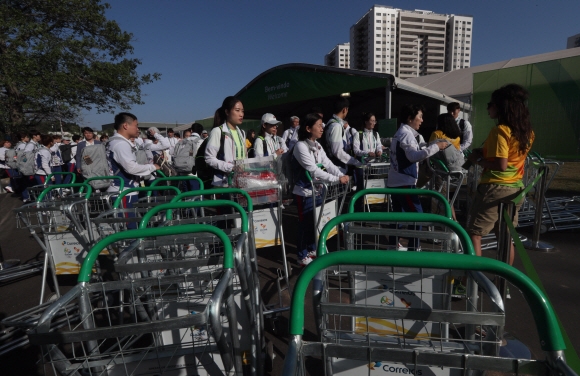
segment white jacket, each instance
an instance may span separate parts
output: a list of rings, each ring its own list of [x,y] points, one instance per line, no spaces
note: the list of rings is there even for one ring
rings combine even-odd
[[[326,137],[326,141],[329,149],[333,156],[345,164],[356,166],[360,166],[361,162],[356,160],[356,159],[348,154],[344,149],[345,145],[345,141],[343,136],[344,126],[344,121],[335,115],[334,115],[332,120],[327,124],[328,129],[325,129],[323,137],[327,136]]]
[[[306,170],[310,172],[311,177],[316,180],[321,180],[325,182],[337,182],[344,174],[341,169],[333,164],[327,156],[320,144],[317,142],[313,142],[310,140],[296,142],[293,152],[293,155],[301,166]],[[312,190],[296,184],[293,189],[293,193],[297,195],[306,197],[312,195]],[[318,167],[317,164],[321,164],[325,167],[327,171],[325,171]]]
[[[233,170],[236,153],[236,144],[233,139],[233,136],[226,123],[225,123],[220,126],[212,129],[208,138],[208,143],[205,152],[205,159],[207,164],[218,171],[214,176],[212,184],[214,186],[228,186],[228,174]],[[242,158],[247,158],[247,152],[245,146],[245,133],[238,127],[236,127],[237,133],[242,150]],[[219,160],[218,157],[222,134],[223,133],[225,137],[224,142],[224,155]]]
[[[291,149],[298,141],[298,131],[300,127],[301,126],[296,126],[298,127],[293,127],[286,130],[284,132],[282,136],[282,139],[285,145],[287,145],[288,149]]]
[[[265,154],[265,146],[269,157],[270,156],[273,155],[275,159],[277,157],[276,152],[277,150],[281,149],[285,152],[289,151],[282,138],[266,133],[263,140],[259,137],[257,137],[254,143],[254,150],[256,157],[263,157]]]
[[[402,124],[392,138],[390,152],[390,167],[387,184],[387,187],[392,187],[411,186],[416,184],[419,170],[418,162],[422,161],[438,152],[439,148],[437,144],[433,144],[421,149],[416,137],[420,136],[418,132],[406,124]]]
[[[382,146],[381,142],[380,137],[377,133],[375,138],[374,130],[370,130],[365,128],[362,135],[362,145],[361,142],[361,138],[359,132],[356,132],[356,136],[353,139],[353,149],[356,156],[365,156],[372,152],[377,153],[382,151]]]

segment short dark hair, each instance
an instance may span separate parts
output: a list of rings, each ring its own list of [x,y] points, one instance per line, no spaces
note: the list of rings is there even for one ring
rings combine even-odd
[[[203,132],[204,128],[202,124],[196,122],[192,124],[191,130],[199,135]]]
[[[304,118],[303,123],[300,127],[298,131],[298,140],[303,141],[309,138],[310,134],[306,129],[308,127],[312,127],[318,120],[322,120],[322,119],[318,113],[310,113],[312,114],[307,114]]]
[[[122,125],[131,121],[137,120],[137,117],[133,114],[126,112],[122,112],[118,114],[117,114],[114,119],[114,129],[118,131]]]
[[[400,123],[408,124],[409,119],[414,119],[417,115],[420,110],[423,114],[425,112],[424,107],[421,105],[417,105],[413,104],[411,105],[405,105],[401,108],[400,117]]]
[[[453,112],[458,109],[460,109],[460,106],[458,102],[452,102],[447,105],[447,110],[449,113]]]
[[[167,133],[174,133],[174,132],[173,128],[169,128],[167,131]]]
[[[72,136],[72,141],[75,142],[79,141],[81,137],[80,135],[76,135],[76,134]]]
[[[41,138],[40,143],[45,146],[48,147],[48,146],[54,139],[52,135],[41,135]]]
[[[349,103],[348,99],[345,97],[339,97],[334,103],[333,108],[334,114],[336,114],[340,112],[344,108],[348,108],[350,104]]]
[[[84,127],[81,129],[82,133],[87,132],[94,133],[93,129],[89,127]]]
[[[41,133],[37,130],[30,130],[29,133],[29,138],[32,138],[34,136],[41,135]]]

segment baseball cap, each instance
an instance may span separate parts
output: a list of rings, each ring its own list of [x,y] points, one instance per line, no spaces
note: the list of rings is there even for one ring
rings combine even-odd
[[[267,113],[263,115],[261,121],[262,124],[266,123],[274,125],[281,124],[281,122],[277,120],[275,116],[274,115],[270,113]]]
[[[63,137],[63,140],[66,141],[71,141],[72,140],[71,137],[68,137],[67,136]]]
[[[203,134],[208,134],[208,131],[207,130],[203,130],[202,133]]]

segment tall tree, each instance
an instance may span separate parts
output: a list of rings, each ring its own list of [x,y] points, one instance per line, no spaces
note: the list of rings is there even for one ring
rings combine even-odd
[[[82,110],[95,109],[99,112],[111,112],[118,108],[127,109],[134,104],[141,104],[141,86],[159,79],[160,73],[138,75],[136,70],[142,60],[126,57],[133,53],[132,34],[121,30],[117,22],[106,19],[105,12],[111,6],[98,0],[0,0],[0,119],[8,129],[14,129],[41,121],[59,118],[70,120]]]

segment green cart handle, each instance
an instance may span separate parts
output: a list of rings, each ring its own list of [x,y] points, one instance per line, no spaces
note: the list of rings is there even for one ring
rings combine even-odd
[[[70,184],[74,184],[76,181],[76,174],[71,172],[66,172],[62,171],[64,172],[54,172],[48,175],[45,185],[47,184],[54,175],[70,175],[72,176]]]
[[[173,202],[156,206],[149,210],[142,218],[139,228],[146,228],[151,217],[160,212],[166,210],[167,212],[166,217],[167,221],[172,219],[172,209],[184,209],[206,207],[221,207],[228,206],[232,207],[240,213],[241,219],[241,231],[246,233],[249,231],[248,218],[247,214],[242,206],[233,201],[225,200],[208,200],[206,201]]]
[[[310,182],[314,181],[313,180],[311,175],[309,171],[307,170],[305,170],[306,177],[307,177]],[[317,167],[322,169],[323,168],[325,167],[321,164],[317,164]]]
[[[350,203],[349,208],[349,213],[354,213],[355,203],[356,200],[365,195],[376,194],[394,194],[424,196],[429,196],[436,199],[444,205],[445,211],[445,217],[452,218],[451,208],[448,201],[441,193],[434,191],[422,189],[394,188],[369,188],[356,192],[353,196]]]
[[[87,183],[91,181],[100,180],[118,180],[119,182],[119,190],[121,190],[121,192],[124,188],[124,180],[119,176],[99,176],[97,177],[92,177],[84,180],[87,182]]]
[[[131,239],[137,239],[149,237],[166,236],[204,232],[208,232],[213,234],[220,238],[224,246],[224,269],[233,269],[233,252],[230,240],[223,231],[213,226],[202,224],[190,224],[177,226],[129,230],[117,233],[104,238],[91,248],[84,260],[79,273],[78,280],[79,283],[90,281],[90,276],[95,262],[99,254],[110,245],[117,241]]]
[[[448,168],[443,161],[433,158],[432,160],[430,157],[430,160],[433,164],[438,166],[443,172],[448,173],[449,173],[449,169]],[[437,166],[433,166],[434,168]]]
[[[157,186],[160,182],[171,181],[182,181],[197,180],[200,185],[200,190],[204,190],[204,185],[202,180],[196,176],[173,176],[171,177],[164,177],[156,179],[152,182],[150,186],[152,187]],[[147,197],[151,196],[152,192],[148,192]]]
[[[81,188],[80,192],[82,193],[85,187],[86,189],[87,187],[87,192],[85,195],[85,199],[89,199],[92,193],[93,189],[89,184],[83,183],[76,183],[72,184],[64,184],[52,185],[46,188],[41,192],[36,201],[37,203],[41,202],[48,193],[49,191],[57,189],[70,188]]]
[[[538,153],[534,151],[530,151],[530,155],[531,154],[537,158],[541,163],[544,163],[545,162],[543,157]]]
[[[462,255],[443,253],[428,253],[424,252],[409,254],[404,252],[367,250],[350,250],[331,253],[317,258],[302,271],[295,286],[292,298],[290,317],[290,335],[302,335],[304,324],[304,308],[306,291],[310,282],[318,272],[336,265],[362,265],[462,270],[469,270],[492,273],[504,278],[521,290],[532,311],[539,335],[541,346],[544,351],[561,351],[566,348],[555,313],[545,294],[534,284],[530,278],[512,266],[494,259],[469,255]]]
[[[171,190],[175,191],[176,196],[182,192],[176,187],[170,186],[166,186],[164,187],[140,187],[132,188],[122,191],[117,198],[114,203],[113,208],[115,209],[119,208],[123,198],[124,197],[130,193],[137,192],[145,192],[156,191]]]
[[[154,171],[154,172],[164,178],[168,177],[161,171],[163,170],[158,170]]]
[[[320,234],[317,250],[317,255],[320,256],[326,254],[326,244],[327,238],[331,230],[336,226],[345,222],[379,222],[383,221],[394,222],[434,222],[451,228],[458,236],[465,254],[472,255],[476,255],[473,245],[469,236],[462,226],[453,220],[440,215],[425,213],[404,213],[400,212],[376,213],[364,213],[360,212],[341,215],[332,219],[325,225]]]
[[[194,191],[184,192],[175,196],[171,201],[171,203],[177,202],[187,197],[193,197],[206,195],[221,194],[239,194],[243,195],[247,200],[248,204],[248,212],[253,212],[253,203],[249,194],[245,191],[241,189],[237,188],[212,188],[214,189]]]

